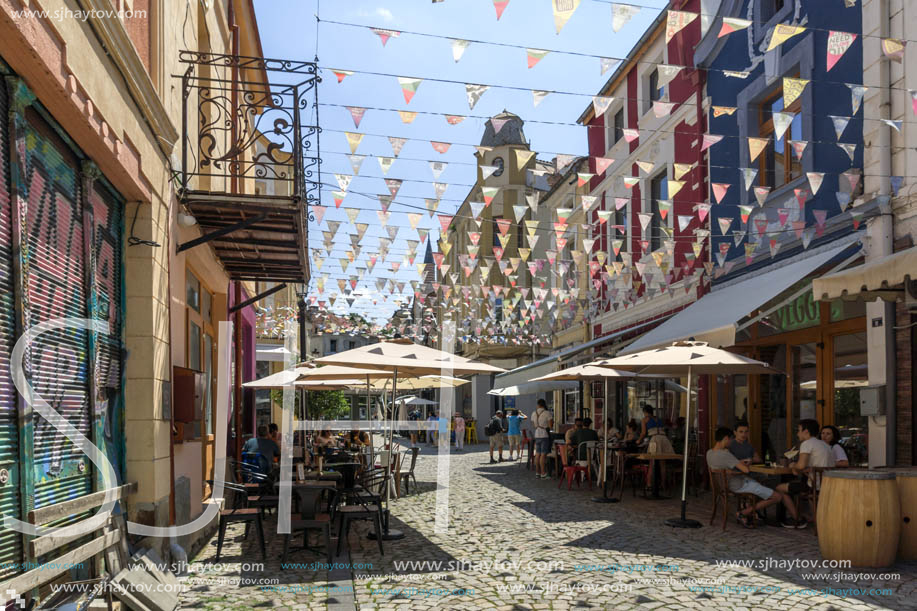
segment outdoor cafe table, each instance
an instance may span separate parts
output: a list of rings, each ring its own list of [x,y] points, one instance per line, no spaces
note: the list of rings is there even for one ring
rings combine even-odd
[[[659,494],[659,481],[661,478],[659,471],[659,461],[679,461],[684,459],[684,455],[672,453],[640,453],[638,454],[630,454],[627,456],[640,460],[649,461],[651,470],[653,470],[653,486],[652,495],[645,498],[656,500],[671,498],[665,497]]]
[[[763,474],[771,476],[775,476],[792,475],[792,470],[788,467],[776,465],[752,464],[748,466],[751,472]]]

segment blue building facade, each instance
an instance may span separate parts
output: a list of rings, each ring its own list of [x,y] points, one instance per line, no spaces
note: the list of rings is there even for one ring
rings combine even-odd
[[[711,196],[711,250],[718,277],[728,276],[733,266],[760,269],[796,252],[854,230],[849,205],[862,191],[863,143],[863,108],[856,108],[854,97],[862,83],[862,57],[861,12],[839,1],[811,0],[726,0],[721,2],[710,26],[695,52],[695,66],[707,70],[710,133],[725,136],[709,149],[710,183],[730,185],[718,204]],[[831,30],[857,35],[842,57],[828,70],[826,51]],[[767,52],[776,25],[804,26],[805,30]],[[808,80],[801,94],[784,109],[784,78]],[[751,20],[751,26],[719,38],[724,17]],[[750,159],[750,138],[768,138],[767,144],[754,161]],[[834,117],[846,126],[838,137]],[[736,109],[727,114],[721,107]]]

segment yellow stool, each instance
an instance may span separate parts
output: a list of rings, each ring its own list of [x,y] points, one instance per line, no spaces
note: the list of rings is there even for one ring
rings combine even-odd
[[[466,429],[466,443],[471,444],[478,443],[476,429],[474,421],[471,421],[471,423]]]

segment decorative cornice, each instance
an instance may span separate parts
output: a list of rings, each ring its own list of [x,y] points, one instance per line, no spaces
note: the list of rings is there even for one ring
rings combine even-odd
[[[110,15],[116,13],[109,0],[78,0],[83,10],[91,16],[88,21],[122,75],[135,103],[148,123],[159,147],[168,158],[180,136],[161,101],[160,96],[148,74],[146,68],[133,45],[120,19],[99,17],[98,15]]]

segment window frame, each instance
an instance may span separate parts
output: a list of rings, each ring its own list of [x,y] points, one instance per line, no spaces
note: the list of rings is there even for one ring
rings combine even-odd
[[[667,171],[665,169],[654,176],[650,177],[648,193],[649,199],[649,211],[653,216],[648,227],[649,233],[650,252],[653,252],[662,247],[663,240],[661,227],[666,221],[662,218],[658,204],[660,200],[667,199],[668,191],[667,183],[668,179]],[[656,187],[665,181],[665,197],[662,196],[662,189]]]
[[[795,155],[790,144],[792,137],[792,123],[782,137],[784,166],[783,173],[783,182],[778,185],[776,181],[776,156],[778,152],[772,113],[769,109],[775,101],[783,96],[782,81],[757,104],[757,113],[758,133],[759,137],[768,137],[769,141],[766,148],[761,153],[757,161],[758,165],[758,185],[776,190],[801,177],[804,172],[801,161],[795,159]],[[785,108],[779,112],[794,112],[794,121],[798,118],[800,122],[800,131],[802,126],[802,106],[800,97],[793,101],[789,108]],[[768,168],[768,156],[771,151],[774,156],[774,177],[773,184],[769,181],[771,173]],[[794,164],[798,169],[798,174],[794,176],[793,171]],[[790,78],[798,78],[798,71],[791,76],[786,75]]]

